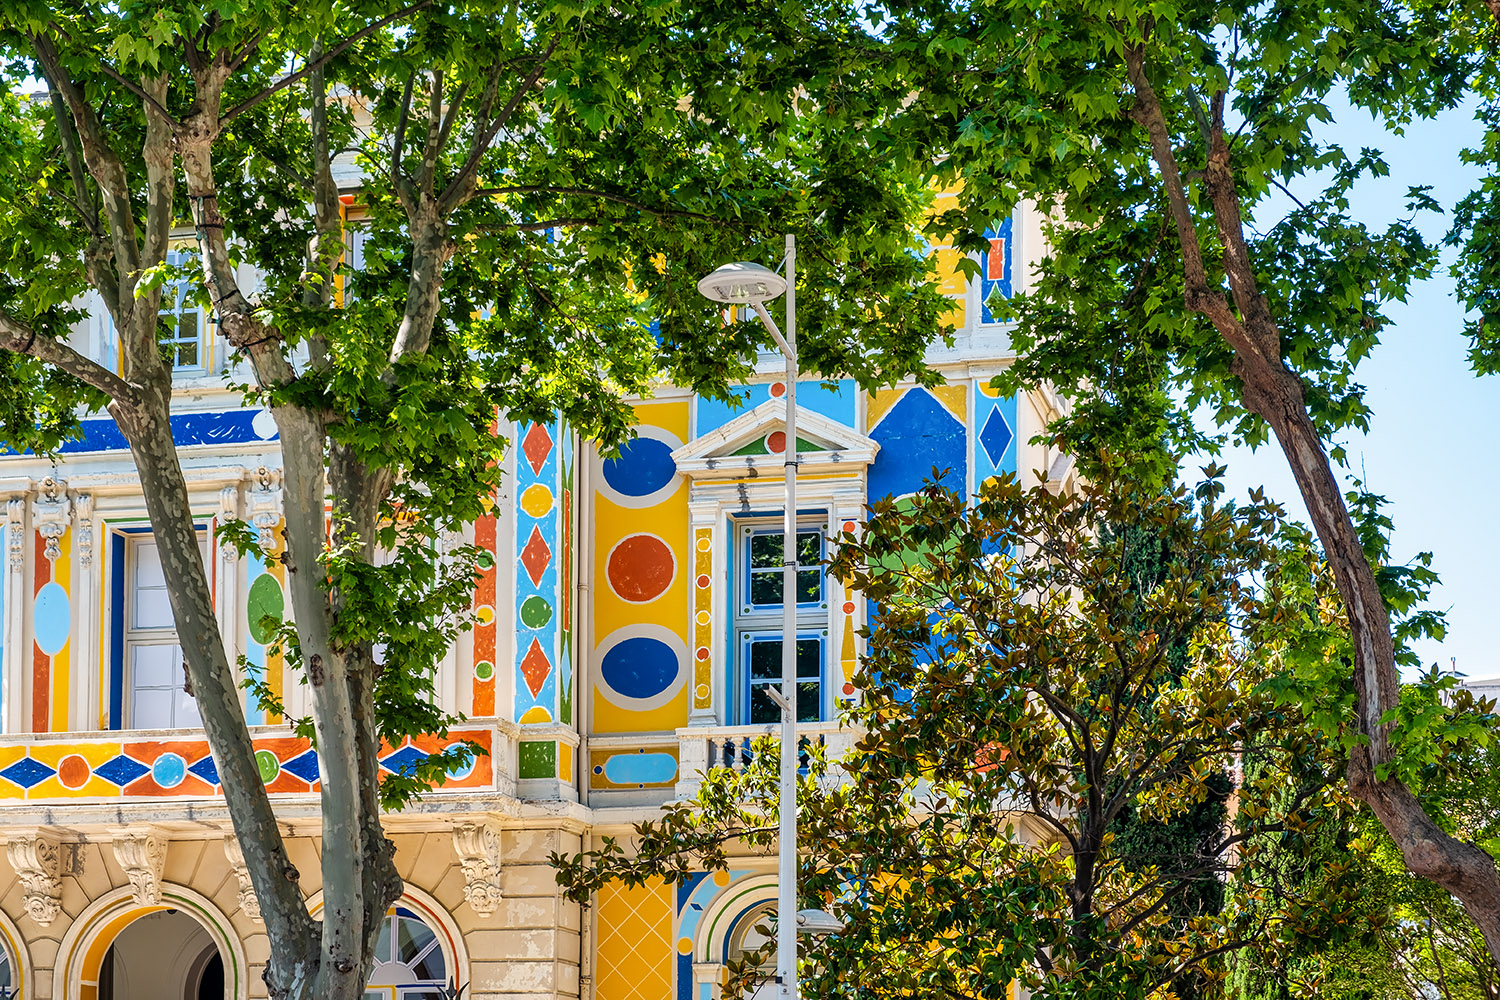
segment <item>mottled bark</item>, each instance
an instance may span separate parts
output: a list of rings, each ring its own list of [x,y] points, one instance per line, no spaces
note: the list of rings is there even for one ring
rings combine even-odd
[[[1124,57],[1136,97],[1132,117],[1146,131],[1174,221],[1185,267],[1185,300],[1188,308],[1207,317],[1234,353],[1232,368],[1247,408],[1267,421],[1288,461],[1344,603],[1354,648],[1357,730],[1369,742],[1352,750],[1347,775],[1350,791],[1369,806],[1400,848],[1409,871],[1434,882],[1458,898],[1484,935],[1493,960],[1500,964],[1500,872],[1489,853],[1444,833],[1405,784],[1393,777],[1378,778],[1377,769],[1391,761],[1390,728],[1380,720],[1397,702],[1401,693],[1389,612],[1346,505],[1323,442],[1309,416],[1302,381],[1283,361],[1280,331],[1257,282],[1246,242],[1224,123],[1224,93],[1214,95],[1203,189],[1214,214],[1232,299],[1208,281],[1198,236],[1159,98],[1146,71],[1144,50],[1127,46]]]

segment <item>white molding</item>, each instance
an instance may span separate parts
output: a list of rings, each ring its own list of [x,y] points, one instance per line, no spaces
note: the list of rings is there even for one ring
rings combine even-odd
[[[735,478],[761,478],[780,475],[785,463],[784,455],[733,455],[734,451],[767,434],[785,428],[785,403],[783,399],[771,399],[741,414],[720,427],[688,442],[671,453],[677,471],[692,480]],[[797,414],[798,437],[823,446],[822,450],[796,452],[798,466],[804,474],[829,473],[860,473],[872,462],[880,447],[878,443],[849,427],[818,413],[799,408]],[[788,448],[795,448],[795,442],[788,442]]]

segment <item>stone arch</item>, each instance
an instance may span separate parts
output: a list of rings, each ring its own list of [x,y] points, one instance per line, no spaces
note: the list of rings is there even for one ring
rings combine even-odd
[[[17,926],[7,914],[0,910],[0,946],[4,947],[9,956],[11,965],[11,988],[16,989],[16,996],[22,1000],[32,1000],[35,994],[34,989],[33,967],[29,949]]]
[[[764,874],[736,880],[723,888],[707,905],[699,922],[693,953],[695,963],[724,964],[731,938],[740,919],[751,910],[759,909],[767,903],[776,903],[778,896],[778,884],[775,874]]]
[[[446,908],[432,895],[408,882],[404,887],[402,895],[393,905],[406,906],[418,913],[422,919],[436,934],[451,974],[460,985],[470,980],[470,961],[463,935],[456,922]],[[323,890],[319,891],[308,897],[307,903],[310,914],[316,916],[320,913],[323,905]]]
[[[54,967],[52,1000],[97,1000],[99,970],[111,944],[125,927],[146,914],[175,909],[186,914],[202,926],[218,949],[224,963],[226,995],[231,1000],[248,1000],[249,980],[245,951],[228,918],[210,899],[185,886],[163,881],[160,904],[146,905],[138,904],[131,886],[119,887],[95,899],[71,923],[61,942]]]

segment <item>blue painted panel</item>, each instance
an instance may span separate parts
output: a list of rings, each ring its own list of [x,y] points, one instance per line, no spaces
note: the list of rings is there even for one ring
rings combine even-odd
[[[799,380],[797,386],[797,401],[799,409],[817,413],[850,427],[854,426],[857,391],[851,379],[838,382],[831,390],[824,382]],[[695,436],[700,436],[718,428],[745,411],[771,399],[769,382],[740,387],[738,393],[743,402],[741,407],[733,409],[724,401],[700,397],[696,401]]]
[[[1017,403],[1014,397],[1002,399],[990,397],[977,390],[974,394],[974,405],[976,433],[974,463],[976,489],[986,480],[997,475],[1017,472],[1018,443],[1016,439]]]
[[[178,446],[256,442],[277,439],[274,424],[262,419],[257,429],[255,425],[256,417],[264,412],[258,408],[226,411],[179,413],[170,417],[174,440]],[[94,417],[81,421],[81,436],[62,445],[58,450],[63,454],[102,451],[127,450],[128,444],[111,417]],[[0,454],[16,454],[7,447]]]
[[[1013,259],[1013,219],[1008,217],[996,228],[986,231],[986,237],[990,240],[991,248],[990,252],[981,256],[981,322],[985,324],[1002,323],[1011,319],[1004,312],[1004,300],[1011,298],[1013,291],[1012,267]]]
[[[664,753],[626,753],[614,755],[607,759],[604,766],[604,774],[609,781],[619,784],[645,784],[669,782],[675,779],[677,771],[677,761],[672,755]]]
[[[123,720],[124,611],[125,607],[125,536],[120,532],[111,533],[109,546],[111,615],[110,619],[109,728],[116,731],[122,728]]]
[[[33,612],[33,633],[36,644],[41,651],[49,656],[57,654],[67,644],[70,630],[71,605],[68,594],[61,585],[52,582],[43,586],[36,594]]]
[[[952,489],[965,490],[967,481],[967,435],[965,426],[930,394],[923,389],[914,388],[907,391],[869,435],[882,446],[869,470],[867,495],[871,502],[887,497],[903,497],[915,492],[937,472],[948,472],[942,481]]]

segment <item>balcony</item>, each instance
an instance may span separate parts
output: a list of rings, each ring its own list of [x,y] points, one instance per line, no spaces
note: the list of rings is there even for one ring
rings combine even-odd
[[[691,798],[698,793],[703,773],[715,767],[727,767],[736,771],[742,770],[754,757],[753,742],[765,736],[779,736],[780,725],[726,727],[693,726],[676,730],[680,766],[673,794],[679,799]],[[852,748],[859,732],[836,722],[801,723],[797,727],[799,747],[815,744],[823,747],[829,762],[838,760]]]

